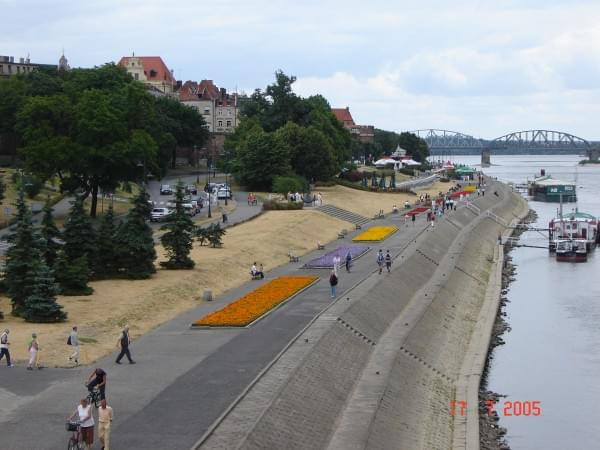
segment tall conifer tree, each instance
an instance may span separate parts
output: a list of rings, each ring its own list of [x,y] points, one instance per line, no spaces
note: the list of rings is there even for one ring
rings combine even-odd
[[[55,224],[53,216],[53,210],[48,199],[43,209],[43,215],[40,232],[44,245],[42,251],[45,262],[48,267],[53,267],[57,254],[61,246],[56,241],[60,236],[60,232]]]
[[[193,238],[195,227],[193,222],[183,207],[184,201],[184,186],[181,181],[176,185],[175,204],[175,211],[169,218],[167,223],[161,227],[161,230],[169,230],[161,236],[161,242],[166,250],[169,260],[161,263],[162,266],[168,269],[190,269],[194,267],[194,261],[190,259],[189,254],[192,248]]]
[[[6,253],[5,281],[12,306],[12,314],[18,316],[23,313],[26,298],[32,294],[32,280],[40,258],[40,239],[36,234],[32,222],[31,213],[24,199],[24,191],[19,189],[16,204],[16,230],[7,238],[11,244]]]
[[[114,211],[112,205],[110,205],[106,214],[102,217],[97,236],[98,241],[97,246],[98,250],[95,267],[95,276],[101,278],[109,277],[116,274],[118,263],[117,259],[118,255],[115,240],[117,230],[114,219]]]
[[[118,252],[118,266],[121,273],[128,278],[139,279],[149,278],[156,270],[154,264],[156,258],[156,254],[152,230],[147,222],[150,216],[152,207],[149,201],[149,195],[143,188],[138,195],[134,198],[134,206],[129,211],[125,220],[118,228],[115,239]]]
[[[63,307],[56,302],[56,298],[57,290],[55,280],[52,272],[44,262],[40,261],[36,266],[34,273],[32,292],[26,299],[22,316],[29,322],[58,322],[63,321],[67,318],[67,314],[63,311]]]

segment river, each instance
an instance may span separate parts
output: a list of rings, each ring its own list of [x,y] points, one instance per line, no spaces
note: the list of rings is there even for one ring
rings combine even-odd
[[[600,449],[600,268],[600,248],[583,264],[556,262],[545,249],[517,248],[512,251],[513,262],[517,267],[516,279],[510,286],[506,308],[507,320],[512,330],[502,336],[506,343],[496,349],[489,376],[488,389],[507,396],[495,407],[500,416],[500,424],[507,429],[507,441],[513,450]],[[500,180],[522,183],[539,173],[542,168],[555,179],[577,182],[578,209],[600,217],[600,166],[577,166],[580,156],[540,155],[492,155],[492,166],[483,172]],[[509,416],[504,414],[504,402],[540,402],[541,416]],[[529,201],[530,207],[539,215],[535,225],[544,228],[557,211],[557,204]],[[521,235],[521,243],[535,245],[547,245],[547,238],[539,233],[530,231]],[[454,161],[478,167],[480,156],[455,156]],[[564,204],[563,211],[569,213],[575,204]],[[514,407],[505,412],[520,412]]]

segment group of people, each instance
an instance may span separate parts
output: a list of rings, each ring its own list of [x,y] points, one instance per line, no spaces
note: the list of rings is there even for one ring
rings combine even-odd
[[[98,435],[102,446],[102,450],[109,450],[111,424],[113,420],[113,408],[107,404],[106,396],[107,374],[102,368],[95,368],[89,377],[86,384],[89,392],[93,393],[96,388],[100,399],[100,406],[98,409]],[[87,450],[91,449],[93,444],[95,423],[92,406],[89,402],[87,398],[82,398],[76,409],[67,419],[68,422],[77,423],[79,427],[79,433],[81,442],[83,442]]]
[[[331,298],[336,298],[336,292],[339,281],[338,267],[341,265],[341,258],[337,255],[333,257],[333,268],[330,273],[329,282],[331,290]],[[377,254],[376,261],[379,270],[379,274],[381,274],[385,265],[388,273],[391,273],[392,257],[388,249],[384,255],[383,250],[380,249]],[[344,264],[347,272],[349,272],[352,266],[353,260],[351,252],[348,250],[344,259]]]
[[[96,389],[100,399],[100,406],[98,410],[98,433],[103,450],[109,450],[110,425],[113,419],[113,409],[107,404],[106,397],[107,372],[100,368],[96,368],[90,375],[86,384],[88,390],[91,394]],[[95,422],[92,410],[92,405],[88,403],[87,398],[82,398],[74,413],[67,418],[69,422],[76,421],[80,428],[80,439],[85,445],[87,449],[91,449],[93,444]],[[128,325],[121,332],[117,344],[120,348],[120,352],[115,361],[116,364],[121,364],[122,357],[127,357],[130,364],[135,364],[129,349],[131,342]],[[38,353],[40,349],[37,334],[33,332],[28,343],[29,358],[27,370],[40,369],[44,368],[39,363]],[[78,365],[80,361],[80,342],[77,326],[73,326],[66,342],[73,349],[67,359]],[[6,357],[7,367],[14,367],[9,350],[10,342],[9,338],[10,330],[6,328],[0,335],[0,360]]]
[[[264,277],[264,270],[262,262],[257,268],[257,263],[255,262],[251,265],[250,273],[253,279],[263,279]]]
[[[247,197],[247,202],[249,206],[253,206],[257,205],[257,199],[255,194],[251,192],[250,192]]]
[[[39,364],[38,354],[40,347],[36,333],[32,333],[31,338],[28,343],[29,362],[28,360],[27,370],[33,370],[34,368],[41,369],[44,367]],[[0,335],[0,360],[6,358],[7,367],[12,368],[14,365],[11,360],[10,350],[9,349],[10,345],[9,338],[10,331],[7,327]]]

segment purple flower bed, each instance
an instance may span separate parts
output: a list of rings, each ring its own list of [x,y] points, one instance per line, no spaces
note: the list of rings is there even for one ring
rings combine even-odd
[[[360,245],[343,245],[331,251],[320,257],[310,261],[303,266],[305,268],[310,268],[314,269],[319,268],[333,268],[333,260],[336,256],[340,258],[340,265],[344,265],[346,254],[350,251],[353,261],[368,251],[371,247]]]

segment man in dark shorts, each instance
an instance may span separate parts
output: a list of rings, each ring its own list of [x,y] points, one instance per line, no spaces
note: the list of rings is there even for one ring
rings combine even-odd
[[[107,375],[105,371],[100,368],[96,368],[91,374],[88,380],[87,387],[89,392],[93,391],[94,387],[98,387],[100,395],[100,399],[105,399],[105,391],[107,380]]]

